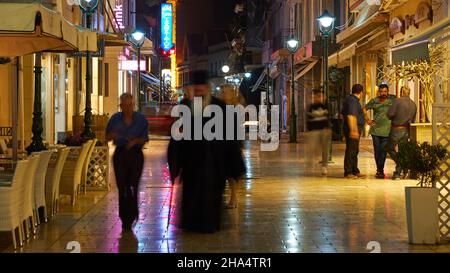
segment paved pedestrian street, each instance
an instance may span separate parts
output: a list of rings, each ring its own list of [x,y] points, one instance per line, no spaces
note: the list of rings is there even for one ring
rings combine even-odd
[[[415,181],[378,180],[373,178],[376,170],[370,141],[363,141],[360,156],[360,170],[368,175],[368,179],[354,180],[343,179],[343,144],[333,144],[334,163],[330,165],[327,178],[321,176],[319,163],[316,170],[304,170],[305,146],[302,142],[297,145],[282,143],[276,152],[259,152],[259,143],[247,143],[244,152],[247,168],[246,178],[240,181],[238,192],[238,209],[225,209],[227,190],[224,200],[222,231],[211,234],[201,234],[185,232],[177,228],[175,221],[180,187],[176,185],[170,209],[170,183],[166,160],[167,140],[152,140],[145,146],[145,163],[140,192],[140,218],[132,233],[122,233],[120,221],[117,214],[117,194],[111,169],[112,190],[108,192],[89,192],[85,195],[78,195],[76,207],[71,207],[69,198],[62,200],[60,213],[48,222],[40,225],[36,236],[16,252],[71,252],[67,248],[68,243],[79,244],[81,252],[163,252],[212,252],[216,253],[247,252],[305,253],[370,252],[372,248],[367,249],[368,242],[374,241],[380,244],[381,252],[450,252],[450,245],[408,245],[404,193],[404,186],[415,185]],[[13,252],[8,233],[0,233],[0,251]],[[388,158],[386,172],[390,176],[393,170],[393,162]],[[169,208],[172,212],[169,228],[168,223]]]

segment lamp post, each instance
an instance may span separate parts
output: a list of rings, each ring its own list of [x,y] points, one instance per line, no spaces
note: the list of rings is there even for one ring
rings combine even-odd
[[[329,93],[329,83],[328,60],[328,40],[334,28],[335,17],[330,14],[326,9],[322,15],[318,17],[320,33],[322,34],[324,43],[323,58],[323,87],[324,89],[329,116],[331,119],[331,111]],[[332,141],[330,141],[328,157],[328,161],[331,162],[332,160]]]
[[[35,67],[34,72],[35,80],[34,101],[34,105],[32,127],[32,134],[33,132],[32,142],[26,149],[27,153],[30,154],[33,152],[41,151],[46,149],[43,143],[42,135],[43,129],[41,97],[41,80],[42,70],[41,61],[42,53],[35,53]]]
[[[295,61],[294,56],[299,47],[299,41],[292,35],[291,35],[287,42],[287,47],[291,54],[291,100],[290,123],[290,143],[296,143],[297,141],[297,128],[295,100],[295,78],[294,80],[295,74],[294,72],[295,68]]]
[[[84,130],[82,134],[85,138],[90,139],[95,138],[95,134],[92,130],[92,111],[91,104],[92,82],[92,71],[91,73],[92,68],[91,57],[89,50],[87,50],[86,53],[86,95],[84,125]],[[95,11],[98,5],[98,0],[79,0],[81,11],[86,15],[86,28],[91,29],[91,16]]]
[[[140,55],[140,50],[145,40],[145,34],[139,31],[135,31],[129,35],[129,40],[137,50],[137,65],[138,63],[137,70],[137,82],[136,95],[137,103],[139,111],[141,110],[140,97],[141,95],[140,90],[141,86],[140,63],[141,56]]]

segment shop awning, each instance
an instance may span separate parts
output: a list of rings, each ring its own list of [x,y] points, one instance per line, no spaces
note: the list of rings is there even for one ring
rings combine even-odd
[[[402,64],[402,62],[405,62],[428,61],[430,60],[428,44],[429,44],[428,40],[424,40],[417,42],[408,44],[398,47],[392,49],[392,64]]]
[[[146,38],[145,37],[144,43],[141,48],[141,54],[146,55],[153,55],[155,53],[153,49],[154,48],[153,43],[150,39]]]
[[[45,8],[42,4],[35,2],[30,3],[2,3],[0,11],[0,56],[20,56],[37,52],[47,52],[90,51],[97,51],[97,33],[93,31],[78,27],[65,20],[58,12]]]
[[[142,80],[143,80],[149,84],[158,85],[160,84],[160,80],[152,74],[148,73],[141,72],[141,76]]]
[[[355,55],[356,45],[356,43],[354,43],[344,48],[339,50],[335,53],[329,56],[328,61],[328,66],[334,66],[346,61],[347,60],[351,58],[351,57]]]
[[[318,60],[313,60],[312,62],[306,65],[301,69],[300,70],[294,78],[295,81],[299,80],[302,77],[307,73],[317,64]]]
[[[380,26],[385,25],[389,19],[389,15],[380,13],[373,10],[379,8],[377,5],[368,9],[366,13],[360,14],[357,21],[352,26],[348,28],[336,35],[336,42],[343,44],[349,44],[354,42],[359,39],[366,34],[376,29]]]
[[[132,46],[130,45],[132,44],[125,40],[124,35],[121,33],[110,33],[100,32],[102,33],[98,33],[98,39],[100,40],[104,40],[105,42],[105,46],[110,47],[117,47]]]

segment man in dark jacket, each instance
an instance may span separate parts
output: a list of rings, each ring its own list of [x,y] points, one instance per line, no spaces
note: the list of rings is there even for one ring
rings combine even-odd
[[[355,84],[352,88],[352,94],[346,98],[343,104],[342,114],[343,116],[343,126],[346,142],[346,146],[344,162],[344,177],[351,179],[364,178],[367,177],[359,172],[358,165],[358,158],[360,137],[364,127],[365,122],[363,110],[360,103],[360,99],[363,91],[363,86],[359,84]]]

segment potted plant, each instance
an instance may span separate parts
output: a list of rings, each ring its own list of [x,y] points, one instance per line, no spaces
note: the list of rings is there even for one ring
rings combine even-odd
[[[84,137],[81,133],[76,133],[72,134],[68,134],[67,136],[62,143],[63,144],[64,144],[67,146],[80,146],[88,140],[88,139]]]
[[[421,144],[416,142],[405,142],[399,144],[398,163],[405,172],[409,172],[411,178],[417,179],[419,182],[416,187],[406,187],[405,192],[406,210],[409,242],[412,244],[436,244],[439,232],[438,225],[438,199],[439,191],[436,187],[436,183],[440,176],[438,168],[443,160],[447,157],[447,150],[441,145],[431,145],[426,142]]]

